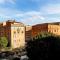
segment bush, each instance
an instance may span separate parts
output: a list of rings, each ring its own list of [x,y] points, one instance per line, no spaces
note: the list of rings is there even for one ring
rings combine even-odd
[[[7,47],[8,41],[6,37],[0,37],[0,47],[3,48]]]
[[[34,39],[29,41],[27,44],[26,51],[27,49],[27,54],[30,59],[31,60],[43,60],[47,59],[45,60],[54,59],[58,58],[57,59],[59,58],[60,60],[60,38],[56,36],[50,35],[49,36],[41,37],[36,39],[35,37]]]

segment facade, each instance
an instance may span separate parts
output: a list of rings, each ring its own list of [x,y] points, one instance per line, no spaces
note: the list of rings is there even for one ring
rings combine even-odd
[[[54,23],[49,23],[39,24],[32,26],[32,35],[33,37],[40,33],[41,32],[48,32],[56,35],[60,35],[60,23],[58,22]]]
[[[9,46],[12,48],[17,48],[25,46],[26,42],[29,42],[27,41],[31,40],[31,38],[35,36],[41,32],[49,32],[56,35],[60,35],[60,23],[59,22],[53,23],[49,23],[39,24],[31,26],[27,25],[29,26],[25,26],[23,23],[10,20],[7,21],[2,23],[0,23],[0,37],[5,36],[7,37],[9,45],[8,43],[8,47]]]
[[[8,40],[9,46],[11,46],[11,48],[16,48],[20,47],[25,46],[25,27],[23,23],[18,22],[10,20],[7,21],[2,23],[0,23],[0,36],[6,36]]]
[[[26,31],[25,36],[26,37],[25,41],[28,42],[30,39],[31,41],[32,33],[32,26],[27,25],[26,27]]]
[[[60,35],[60,25],[54,25],[48,24],[48,32],[49,32],[56,35]]]
[[[38,24],[33,26],[32,27],[32,35],[33,37],[37,35],[41,32],[47,32],[48,30],[48,24]]]

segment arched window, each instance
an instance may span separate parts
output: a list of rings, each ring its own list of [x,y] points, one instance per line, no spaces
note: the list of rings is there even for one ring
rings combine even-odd
[[[22,32],[23,34],[23,31]]]
[[[17,33],[21,32],[20,31],[19,27],[17,30]]]

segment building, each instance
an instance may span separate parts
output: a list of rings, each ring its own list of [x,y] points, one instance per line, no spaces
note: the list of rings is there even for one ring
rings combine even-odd
[[[2,36],[6,36],[8,40],[9,46],[11,46],[11,48],[16,48],[20,47],[25,46],[25,28],[24,24],[20,22],[16,22],[14,19],[14,21],[10,20],[7,21],[2,23],[0,23],[0,38]]]
[[[47,23],[39,24],[32,26],[32,35],[33,37],[40,33],[41,32],[48,32],[56,35],[60,35],[60,23],[58,22],[54,22],[56,23]]]
[[[41,32],[49,32],[56,35],[60,35],[60,22],[51,23],[47,23],[39,24],[31,26],[27,25],[26,27],[23,23],[19,22],[16,22],[15,20],[8,20],[8,21],[1,23],[0,24],[0,37],[5,36],[7,37],[9,45],[8,43],[8,47],[9,46],[12,48],[17,48],[25,46],[26,42],[29,42],[27,41],[31,40],[31,38],[35,36]]]
[[[28,25],[26,27],[26,31],[25,36],[26,38],[25,40],[27,43],[30,39],[31,41],[32,33],[32,26]]]

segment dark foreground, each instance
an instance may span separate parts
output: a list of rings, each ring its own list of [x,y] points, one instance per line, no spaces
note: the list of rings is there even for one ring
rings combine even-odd
[[[28,60],[28,58],[26,54],[26,52],[19,53],[17,52],[13,53],[15,52],[5,51],[7,52],[1,52],[0,55],[0,60]]]

